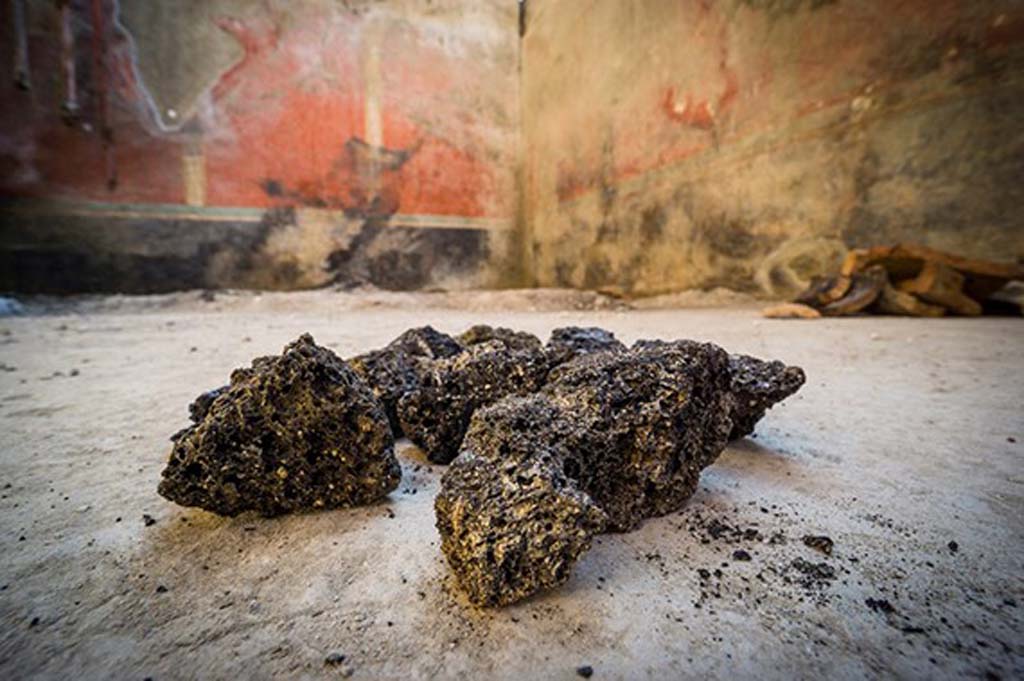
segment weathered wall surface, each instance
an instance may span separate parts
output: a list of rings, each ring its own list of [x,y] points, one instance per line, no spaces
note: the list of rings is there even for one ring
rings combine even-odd
[[[89,289],[146,290],[203,286],[307,287],[338,281],[366,281],[392,288],[488,284],[516,211],[515,171],[518,146],[518,18],[515,3],[498,0],[261,0],[70,0],[67,16],[73,48],[61,49],[62,14],[54,0],[19,0],[26,14],[22,33],[9,1],[3,5],[2,57],[6,75],[14,72],[19,34],[26,36],[29,90],[19,90],[3,77],[0,117],[0,288],[71,291],[79,280]],[[58,279],[48,276],[54,266],[66,269]]]
[[[636,294],[715,285],[786,296],[811,274],[826,267],[848,247],[906,239],[978,256],[1006,259],[1024,257],[1024,5],[1016,1],[904,0],[633,0],[629,2],[530,0],[523,56],[525,250],[537,284],[619,288]]]

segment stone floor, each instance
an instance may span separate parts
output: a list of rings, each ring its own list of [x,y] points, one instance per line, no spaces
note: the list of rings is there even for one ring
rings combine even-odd
[[[886,318],[764,321],[753,307],[639,311],[614,302],[553,296],[369,296],[322,292],[316,294],[185,296],[30,304],[27,314],[0,320],[0,678],[132,678],[574,679],[580,666],[591,666],[594,679],[747,678],[1017,677],[1024,671],[1024,319],[924,320]],[[732,445],[704,475],[700,490],[683,512],[646,522],[636,533],[602,536],[563,588],[502,610],[480,611],[468,605],[451,583],[433,525],[432,499],[442,470],[402,442],[403,482],[385,504],[282,518],[223,518],[174,506],[154,492],[172,433],[186,423],[188,400],[258,354],[274,353],[304,330],[345,357],[382,344],[409,326],[429,323],[452,333],[478,322],[507,325],[545,335],[557,325],[605,325],[622,339],[690,337],[805,367],[809,381],[799,394],[771,412],[754,437]],[[804,535],[828,535],[835,544],[830,556],[803,544]]]

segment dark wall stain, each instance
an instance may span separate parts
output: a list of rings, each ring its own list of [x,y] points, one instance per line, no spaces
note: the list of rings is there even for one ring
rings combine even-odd
[[[664,208],[659,205],[653,205],[643,210],[641,214],[640,231],[640,236],[644,242],[650,242],[662,237],[667,220],[667,216]]]
[[[584,288],[591,289],[595,289],[615,283],[625,284],[625,277],[618,277],[606,259],[600,258],[586,262],[582,284]]]
[[[828,6],[838,4],[839,0],[735,0],[736,5],[763,12],[775,19],[794,14],[805,8],[815,11]]]
[[[309,272],[301,272],[294,259],[268,252],[266,246],[277,231],[294,228],[297,216],[293,207],[270,208],[258,222],[215,219],[129,218],[80,215],[28,215],[5,211],[0,206],[0,290],[24,293],[68,294],[73,293],[159,293],[191,289],[226,287],[286,290],[309,287]],[[489,234],[486,230],[410,227],[389,224],[386,219],[368,218],[345,248],[332,253],[325,264],[335,284],[370,284],[391,290],[411,290],[477,276],[490,261]]]
[[[758,237],[749,230],[751,224],[736,217],[731,217],[723,214],[716,216],[704,216],[695,222],[693,234],[696,241],[707,246],[712,252],[732,258],[749,258],[760,252],[767,252],[771,246],[764,237]]]
[[[489,235],[481,230],[460,230],[437,228],[413,228],[391,225],[375,220],[367,220],[345,248],[334,251],[328,258],[328,268],[335,284],[350,285],[370,284],[389,290],[413,290],[435,285],[445,276],[473,276],[489,259]]]
[[[156,293],[213,286],[209,276],[215,256],[226,251],[248,254],[256,252],[266,236],[266,231],[248,221],[152,219],[96,217],[79,215],[27,217],[0,212],[0,289],[17,292],[58,294],[91,292]],[[144,240],[148,248],[137,247]]]
[[[378,217],[391,215],[399,211],[400,169],[421,148],[419,144],[409,149],[390,149],[369,144],[356,137],[349,139],[325,176],[299,187],[289,187],[279,178],[264,178],[259,185],[268,197],[306,207],[341,210],[351,217]]]

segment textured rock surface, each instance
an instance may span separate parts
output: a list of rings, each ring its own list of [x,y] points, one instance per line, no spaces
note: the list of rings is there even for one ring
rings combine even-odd
[[[553,330],[545,347],[554,366],[570,360],[579,355],[607,351],[624,351],[627,347],[616,339],[613,333],[598,327],[583,327],[574,326],[557,328]]]
[[[437,525],[442,538],[442,547],[460,584],[470,599],[478,605],[497,606],[509,604],[540,590],[554,587],[568,579],[573,564],[590,546],[592,537],[604,528],[604,513],[553,465],[539,458],[529,458],[513,465],[467,450],[445,474],[441,490],[435,500]]]
[[[505,605],[567,580],[572,563],[589,547],[592,534],[605,530],[624,531],[636,527],[643,519],[679,509],[695,491],[701,470],[712,462],[725,447],[732,424],[729,355],[715,345],[684,341],[651,345],[624,352],[601,352],[584,355],[554,370],[541,393],[522,398],[511,397],[475,412],[460,453],[444,476],[435,509],[442,548],[458,580],[474,602],[485,605]]]
[[[384,412],[368,385],[332,351],[318,346],[308,334],[285,347],[283,355],[257,358],[250,367],[233,371],[230,384],[208,403],[201,396],[192,410],[198,421],[175,437],[173,448],[158,491],[163,496],[184,506],[196,506],[223,515],[232,516],[250,510],[269,516],[306,509],[350,506],[378,501],[399,484],[400,470],[393,451],[393,438]]]
[[[403,432],[435,462],[448,463],[455,457],[474,411],[509,395],[524,395],[537,391],[545,381],[549,366],[547,356],[536,338],[532,337],[535,343],[523,342],[521,347],[516,347],[528,334],[509,336],[510,342],[496,338],[471,344],[464,353],[445,359],[422,362],[423,371],[419,388],[401,397],[397,410]]]
[[[726,446],[731,426],[729,415],[732,402],[727,352],[713,344],[681,341],[616,353],[597,353],[582,357],[553,371],[544,392],[566,410],[568,419],[584,434],[567,465],[579,468],[582,487],[609,516],[609,529],[624,531],[634,528],[645,518],[678,510],[693,493],[701,470],[712,463]]]
[[[406,393],[419,387],[426,366],[420,359],[435,359],[451,357],[463,351],[463,347],[455,339],[428,326],[408,330],[382,349],[369,352],[349,359],[348,364],[365,379],[383,405],[395,437],[401,437],[402,431],[397,412],[398,401]]]
[[[191,420],[195,423],[200,422],[208,412],[214,401],[221,395],[228,390],[229,386],[223,386],[218,388],[207,391],[198,396],[189,406],[189,415]]]
[[[457,337],[458,341],[467,347],[488,342],[499,341],[508,349],[519,350],[538,350],[542,348],[542,344],[539,338],[530,333],[518,331],[502,327],[492,327],[488,325],[475,325],[464,332]]]
[[[731,416],[733,423],[730,439],[742,438],[752,433],[757,423],[765,414],[770,407],[795,393],[804,383],[806,379],[805,373],[800,367],[788,366],[779,361],[764,361],[749,355],[730,355],[731,381],[731,388],[734,398]]]

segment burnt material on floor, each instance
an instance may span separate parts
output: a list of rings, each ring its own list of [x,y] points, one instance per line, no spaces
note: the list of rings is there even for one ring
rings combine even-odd
[[[450,358],[432,362],[418,389],[405,395],[398,403],[398,413],[403,432],[436,463],[447,463],[454,459],[475,410],[509,395],[526,395],[536,392],[545,382],[549,369],[549,360],[538,339],[532,349],[511,347],[501,340],[495,339],[470,345],[465,352]]]
[[[382,407],[366,383],[332,351],[316,345],[311,336],[304,335],[286,347],[282,355],[256,358],[250,367],[235,370],[228,387],[200,396],[190,409],[196,423],[175,435],[173,450],[159,486],[159,494],[180,505],[200,507],[227,517],[251,510],[270,516],[301,510],[344,507],[376,502],[398,486],[401,472],[393,450],[393,438]]]
[[[397,411],[398,400],[405,394],[418,389],[428,368],[427,364],[418,359],[444,359],[460,353],[464,350],[463,346],[451,337],[429,326],[407,330],[384,348],[359,355],[348,360],[349,365],[365,379],[383,405],[396,438],[403,435]]]
[[[506,605],[566,581],[577,558],[589,548],[593,535],[603,531],[629,531],[646,519],[680,509],[696,490],[701,470],[714,462],[735,430],[734,365],[725,350],[711,344],[681,341],[640,343],[629,351],[586,353],[554,370],[546,387],[536,396],[507,398],[476,413],[456,459],[445,474],[434,506],[443,549],[460,585],[474,603],[486,606]],[[760,371],[766,382],[759,412],[741,412],[748,420],[740,428],[751,428],[775,395],[788,395],[803,383],[802,370],[792,391],[778,387],[780,371]]]

